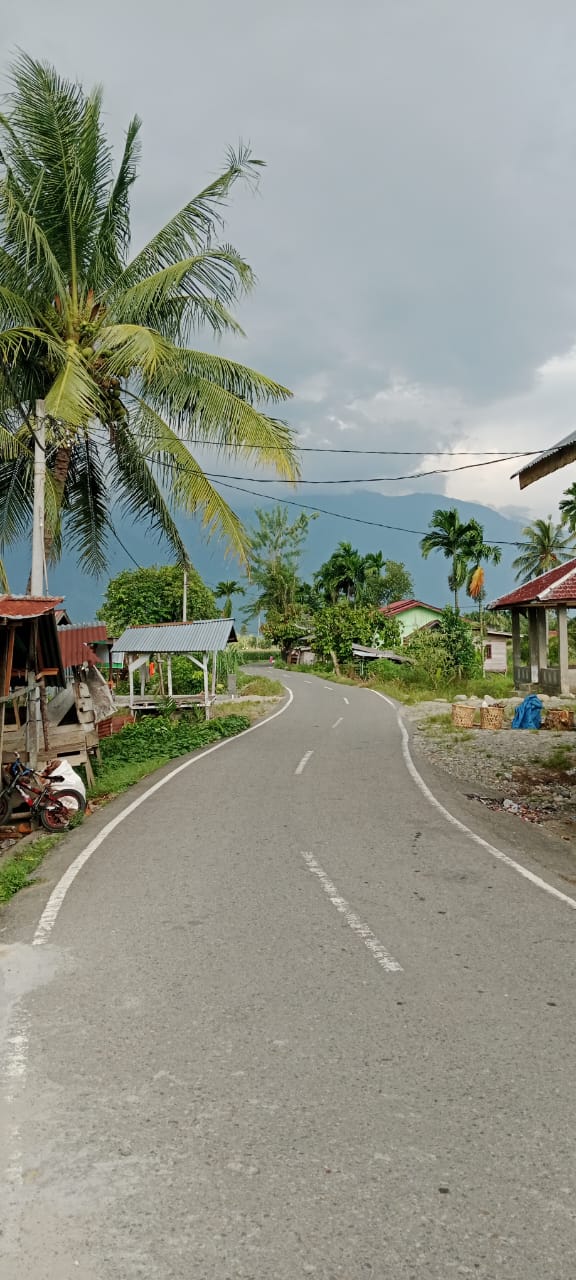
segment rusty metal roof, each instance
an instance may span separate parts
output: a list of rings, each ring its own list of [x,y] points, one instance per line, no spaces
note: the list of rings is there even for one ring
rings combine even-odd
[[[62,603],[63,597],[37,597],[5,594],[0,597],[0,619],[4,618],[16,620],[22,620],[40,617],[54,610],[56,606]]]
[[[94,623],[90,624],[63,625],[58,628],[58,635],[63,664],[65,668],[80,666],[86,663],[93,665],[101,663],[104,659],[95,652],[91,645],[105,645],[111,643],[108,638],[107,629],[105,623]]]
[[[233,618],[218,618],[184,623],[180,622],[128,628],[114,643],[113,655],[128,653],[142,654],[151,653],[174,653],[216,652],[224,650],[229,643],[237,639]]]

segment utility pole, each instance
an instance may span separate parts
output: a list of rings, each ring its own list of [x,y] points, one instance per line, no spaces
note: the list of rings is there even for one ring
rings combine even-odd
[[[183,575],[183,622],[187,622],[187,600],[188,578],[188,573],[186,568],[184,568]]]
[[[45,508],[46,446],[45,408],[43,400],[36,400],[36,420],[34,450],[34,485],[33,506],[32,557],[30,587],[30,595],[41,597],[44,593],[44,530]]]

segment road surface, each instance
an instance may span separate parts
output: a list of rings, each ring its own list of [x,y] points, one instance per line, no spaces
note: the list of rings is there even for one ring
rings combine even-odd
[[[1,1280],[227,1280],[447,1280],[464,1275],[492,1280],[571,1280],[576,1274],[575,911],[499,861],[448,822],[406,772],[394,710],[371,693],[287,673],[294,701],[281,716],[187,767],[132,812],[102,841],[71,886],[40,945],[30,944],[56,876],[149,781],[75,833],[42,869],[46,879],[18,898],[0,918],[1,964],[5,980],[1,1102]]]

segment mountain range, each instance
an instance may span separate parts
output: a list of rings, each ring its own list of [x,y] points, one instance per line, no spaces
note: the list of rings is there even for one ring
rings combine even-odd
[[[427,530],[433,511],[439,507],[456,506],[463,521],[474,517],[484,526],[486,541],[514,544],[521,535],[522,523],[483,505],[446,499],[441,495],[429,493],[388,496],[365,489],[356,489],[350,493],[317,491],[309,502],[334,514],[320,514],[312,521],[301,564],[303,576],[307,578],[329,557],[339,541],[348,541],[362,553],[381,550],[386,558],[403,561],[413,576],[416,597],[428,603],[442,605],[450,600],[447,578],[449,563],[436,553],[424,562],[419,551],[420,536]],[[102,601],[108,578],[125,568],[170,562],[170,553],[165,544],[157,543],[145,526],[118,521],[116,528],[124,548],[114,538],[110,539],[109,573],[97,581],[83,573],[71,555],[65,555],[61,563],[49,571],[49,593],[64,596],[73,621],[92,620]],[[198,523],[190,518],[179,522],[193,562],[203,578],[212,587],[222,578],[241,578],[242,574],[235,560],[225,556],[222,544],[204,540]],[[512,588],[515,579],[510,564],[517,552],[514,545],[502,545],[502,564],[486,569],[487,598],[494,598]],[[30,547],[23,545],[5,557],[11,590],[17,593],[25,591],[30,561]],[[272,507],[274,501],[241,495],[232,504],[246,525],[253,523],[255,507]],[[304,502],[299,494],[293,501]],[[297,507],[289,508],[297,516]]]

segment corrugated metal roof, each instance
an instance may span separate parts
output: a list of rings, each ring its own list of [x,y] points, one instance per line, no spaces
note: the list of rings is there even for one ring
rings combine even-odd
[[[519,478],[520,489],[525,488],[536,480],[554,472],[574,460],[576,453],[576,430],[574,430],[553,445],[528,462],[510,478]]]
[[[576,558],[551,570],[520,586],[513,591],[491,603],[489,608],[496,610],[509,608],[510,606],[534,603],[549,604],[559,603],[576,604]]]
[[[35,618],[39,617],[54,610],[56,606],[62,603],[63,597],[40,597],[7,595],[0,596],[0,618],[10,618],[16,620]]]
[[[102,662],[103,658],[98,655],[91,646],[95,644],[101,645],[108,643],[107,626],[101,623],[59,626],[58,631],[60,647],[64,667],[69,668],[82,665],[86,662],[92,665]]]
[[[114,642],[113,657],[118,653],[180,653],[215,652],[224,650],[228,643],[237,639],[233,618],[220,618],[184,623],[171,623],[129,628]]]

